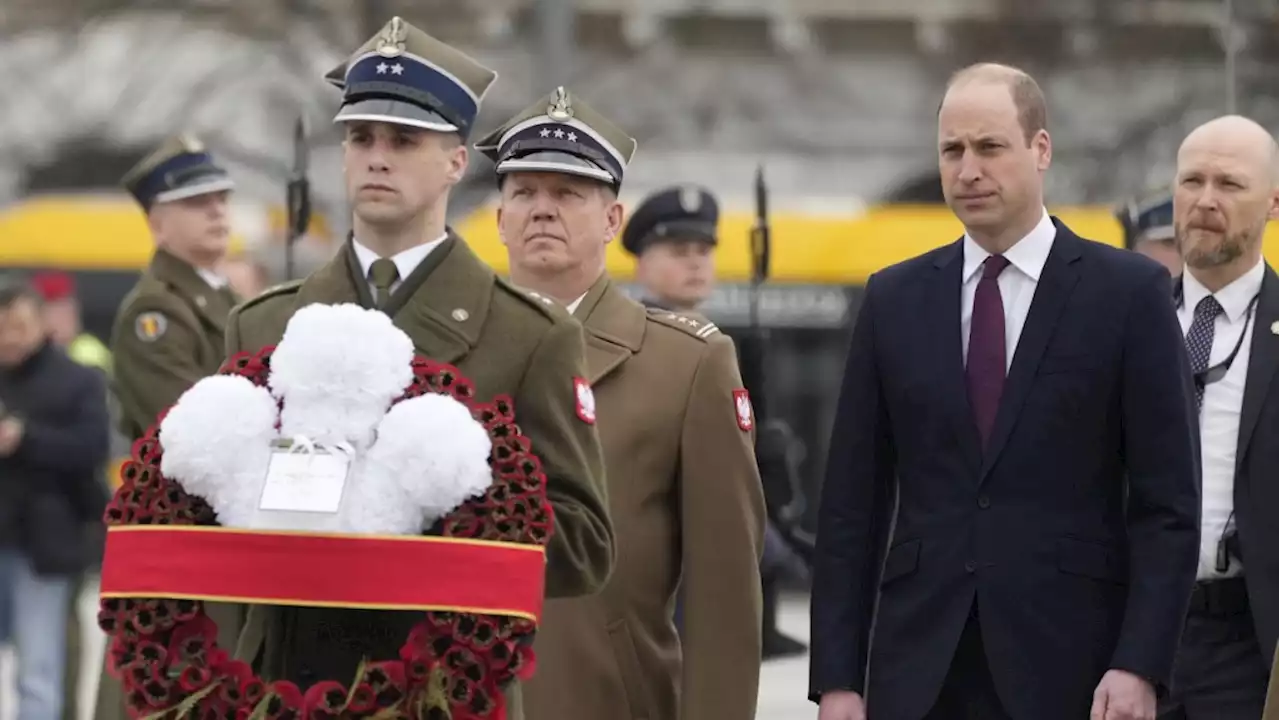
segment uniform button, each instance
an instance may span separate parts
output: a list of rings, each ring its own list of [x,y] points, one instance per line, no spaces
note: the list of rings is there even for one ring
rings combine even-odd
[[[977,503],[979,508],[984,509],[988,509],[991,505],[989,497],[984,495],[979,497]]]
[[[977,566],[976,561],[971,560],[966,562],[964,567],[966,572],[971,574],[976,572]]]

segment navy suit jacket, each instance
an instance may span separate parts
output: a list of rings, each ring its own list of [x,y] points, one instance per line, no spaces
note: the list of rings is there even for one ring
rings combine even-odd
[[[1199,536],[1199,466],[1191,376],[1165,270],[1145,257],[1079,238],[1055,218],[1057,233],[1015,351],[988,448],[982,449],[966,393],[960,330],[963,247],[959,241],[872,275],[854,329],[833,428],[821,501],[812,597],[811,700],[838,688],[864,692],[871,720],[918,720],[933,706],[975,601],[991,673],[1005,708],[1015,717],[1072,720],[1087,718],[1095,686],[1110,667],[1131,671],[1161,686],[1167,683],[1195,579]]]
[[[1275,270],[1266,267],[1252,338],[1238,438],[1233,503],[1250,604],[1262,658],[1273,657],[1277,643],[1278,585],[1277,558],[1278,516],[1280,473],[1280,429],[1277,416],[1277,373],[1280,362],[1280,342],[1276,330],[1279,283]]]

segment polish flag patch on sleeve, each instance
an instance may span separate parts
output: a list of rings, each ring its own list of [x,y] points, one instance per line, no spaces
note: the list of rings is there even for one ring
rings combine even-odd
[[[733,391],[734,407],[738,425],[742,431],[747,432],[751,431],[754,426],[753,410],[747,389],[736,389]]]
[[[581,377],[575,377],[573,381],[575,397],[576,413],[580,420],[589,425],[594,425],[596,421],[596,406],[593,392],[588,381]]]

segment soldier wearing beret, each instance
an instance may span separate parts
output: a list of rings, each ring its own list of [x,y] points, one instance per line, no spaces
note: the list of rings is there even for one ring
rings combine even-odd
[[[602,587],[614,564],[614,542],[605,497],[603,458],[586,377],[583,330],[563,308],[541,300],[499,278],[444,222],[451,188],[463,177],[469,159],[466,143],[483,96],[497,74],[398,17],[393,19],[327,77],[344,95],[336,120],[343,128],[343,164],[347,195],[353,211],[353,233],[334,259],[304,280],[279,286],[236,308],[228,321],[227,352],[255,351],[278,342],[292,314],[310,303],[353,303],[382,310],[412,339],[419,354],[454,365],[475,383],[479,399],[505,394],[513,398],[517,421],[543,462],[555,520],[554,534],[547,551],[546,590],[548,597],[587,596]],[[394,659],[420,613],[255,605],[251,607],[240,647],[261,650],[261,671],[267,678],[292,680],[304,688],[325,679],[347,682],[363,659]],[[508,719],[522,718],[518,684],[507,688]]]
[[[752,449],[756,420],[739,374],[733,342],[700,316],[647,308],[628,298],[605,273],[605,249],[622,225],[623,209],[616,196],[637,143],[580,99],[561,89],[537,102],[476,145],[495,161],[501,193],[497,224],[509,255],[513,281],[570,310],[586,329],[586,379],[593,389],[609,484],[609,499],[618,539],[618,562],[612,578],[598,596],[547,602],[535,645],[539,670],[525,688],[528,720],[631,718],[749,720],[755,717],[760,653],[759,559],[765,510]],[[684,582],[686,609],[683,647],[672,620],[677,587]]]
[[[621,235],[624,248],[637,258],[637,278],[643,286],[642,302],[647,306],[695,313],[714,289],[714,253],[718,243],[719,204],[714,194],[701,186],[686,184],[659,189],[641,200]],[[784,580],[807,581],[807,565],[794,548],[805,546],[784,522],[783,511],[793,500],[798,484],[787,458],[791,432],[784,422],[768,413],[765,374],[766,341],[756,329],[736,335],[742,377],[761,421],[756,444],[756,458],[763,484],[769,521],[766,527],[762,568],[763,602],[762,658],[766,660],[803,654],[804,644],[782,633],[778,626],[779,584]],[[678,623],[682,614],[682,606],[677,611]]]
[[[227,251],[230,231],[228,200],[235,183],[196,137],[178,136],[168,139],[127,173],[122,182],[145,213],[157,247],[149,266],[122,302],[114,321],[110,342],[113,359],[113,389],[119,405],[121,432],[131,440],[139,438],[193,383],[216,372],[224,358],[224,332],[228,315],[236,301],[225,280],[216,270]],[[99,686],[97,720],[124,716],[119,682],[105,671]],[[210,606],[221,629],[221,642],[234,642],[239,613],[233,608]]]
[[[1166,191],[1127,202],[1116,211],[1116,216],[1123,228],[1126,248],[1148,256],[1165,266],[1173,278],[1182,274],[1183,263],[1174,235],[1173,208],[1172,194]]]

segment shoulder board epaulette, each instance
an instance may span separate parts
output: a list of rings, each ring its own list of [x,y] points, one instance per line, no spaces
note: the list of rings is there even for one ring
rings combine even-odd
[[[648,317],[650,321],[679,330],[693,337],[706,341],[717,335],[720,331],[714,323],[700,315],[674,312],[659,308],[648,308]]]
[[[242,313],[247,310],[263,303],[273,298],[294,294],[300,288],[304,281],[302,280],[294,280],[278,284],[268,288],[252,298],[243,302],[238,306],[237,311]]]
[[[498,285],[516,297],[537,309],[551,319],[558,320],[567,318],[572,316],[563,305],[554,299],[538,292],[517,286],[501,277],[497,278]]]

